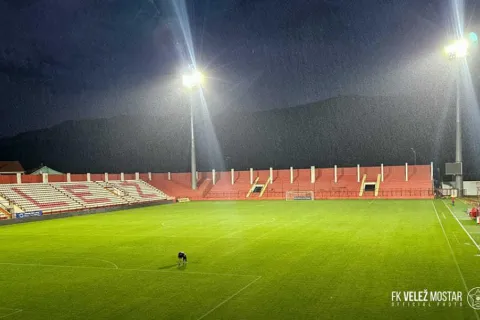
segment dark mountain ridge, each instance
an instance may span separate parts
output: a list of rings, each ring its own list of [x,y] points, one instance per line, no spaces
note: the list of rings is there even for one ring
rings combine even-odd
[[[454,160],[454,106],[436,105],[429,99],[414,99],[406,97],[372,97],[349,96],[334,98],[297,107],[248,113],[235,112],[215,115],[211,119],[197,108],[195,123],[196,127],[198,170],[235,168],[240,170],[251,168],[263,169],[271,166],[278,168],[319,166],[318,167],[366,165],[413,163],[412,147],[417,151],[417,163],[427,164],[434,160],[437,165]],[[64,172],[145,172],[188,171],[190,166],[190,121],[189,114],[171,116],[122,116],[106,119],[67,121],[50,128],[23,133],[13,137],[0,139],[0,159],[5,160],[13,159],[20,160],[27,169],[43,163]],[[474,154],[471,148],[464,148],[465,167],[467,172],[475,172]]]

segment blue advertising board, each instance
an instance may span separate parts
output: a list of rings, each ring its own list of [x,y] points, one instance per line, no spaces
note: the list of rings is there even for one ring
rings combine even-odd
[[[30,212],[16,213],[15,216],[17,219],[21,219],[30,217],[41,216],[43,215],[43,212],[41,211],[34,211]]]

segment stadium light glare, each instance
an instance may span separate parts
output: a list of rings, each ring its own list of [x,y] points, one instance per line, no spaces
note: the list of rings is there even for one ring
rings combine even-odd
[[[204,75],[200,72],[196,70],[195,71],[189,74],[187,74],[183,75],[182,82],[183,82],[183,86],[190,89],[195,87],[199,87],[203,85],[204,81]]]
[[[468,56],[469,50],[469,43],[468,41],[464,39],[459,39],[461,40],[457,40],[450,44],[444,47],[444,51],[445,53],[450,59],[461,58]]]

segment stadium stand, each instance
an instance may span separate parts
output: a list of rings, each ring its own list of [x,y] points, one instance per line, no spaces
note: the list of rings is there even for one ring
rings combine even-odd
[[[381,183],[380,196],[387,198],[392,198],[392,197],[401,199],[404,198],[408,199],[417,198],[426,198],[431,197],[430,193],[433,189],[433,182],[430,178],[430,166],[423,165],[418,165],[409,167],[408,177],[408,181],[406,181],[405,174],[405,166],[397,166],[385,167],[384,174],[384,182]]]
[[[6,199],[0,198],[0,220],[3,220],[11,218],[11,214],[9,211],[9,203]]]
[[[430,165],[408,166],[408,182],[405,176],[406,166],[384,166],[383,182],[381,178],[381,167],[358,167],[337,168],[337,178],[335,182],[334,168],[315,168],[313,183],[312,182],[311,169],[300,169],[272,170],[272,181],[266,186],[264,193],[256,192],[249,193],[253,186],[251,182],[250,171],[233,171],[233,185],[231,172],[216,172],[214,178],[211,172],[199,172],[198,190],[190,190],[191,177],[190,173],[152,174],[152,181],[147,180],[150,184],[165,191],[178,198],[187,197],[193,200],[250,200],[273,199],[285,199],[286,191],[314,191],[315,199],[376,198],[414,199],[433,198],[433,188]],[[270,177],[270,170],[253,170],[252,181],[264,186]],[[365,189],[366,183],[374,188],[370,190]]]
[[[377,198],[386,199],[424,199],[433,198],[434,193],[430,165],[417,165],[415,166],[393,166],[377,167],[362,167],[336,168],[322,168],[274,170],[263,170],[216,172],[214,177],[212,172],[198,172],[198,190],[191,190],[191,173],[87,174],[64,174],[48,176],[28,175],[0,175],[0,219],[9,218],[13,204],[16,212],[41,211],[45,214],[114,206],[127,206],[133,204],[183,198],[193,200],[252,200],[285,199],[288,192],[307,192],[314,195],[315,199]],[[367,190],[366,184],[371,185]]]
[[[119,181],[97,182],[105,188],[119,191],[118,196],[119,196],[128,201],[128,203],[135,203],[165,200],[169,197],[165,193],[157,189],[141,180],[127,180],[125,181]]]
[[[200,200],[204,199],[201,189],[204,182],[208,184],[208,181],[199,181],[198,188],[197,190],[192,190],[190,185],[191,179],[191,175],[188,173],[172,173],[169,180],[168,173],[152,173],[151,180],[144,176],[140,175],[141,179],[148,182],[151,186],[163,191],[167,194],[176,198],[188,198],[192,200]],[[207,176],[206,172],[204,176]]]
[[[14,184],[0,185],[0,195],[4,198],[12,202],[26,212],[35,211],[42,211],[46,213],[65,211],[70,211],[83,209],[83,205],[79,202],[60,191],[49,184],[37,183],[33,183],[29,184]]]
[[[86,209],[125,205],[164,200],[171,199],[165,193],[149,185],[145,182],[140,180],[127,180],[129,181],[93,182],[78,182],[42,183],[0,184],[0,220],[4,217],[9,218],[8,205],[13,204],[18,208],[17,212],[26,212],[41,211],[45,214],[72,211],[78,211]]]
[[[215,185],[212,184],[210,191],[205,194],[204,197],[209,200],[225,200],[232,199],[245,198],[251,186],[250,180],[249,171],[238,171],[234,173],[234,183],[232,186],[231,179],[231,172],[222,172],[216,173],[215,181]]]
[[[123,205],[130,203],[120,195],[116,194],[112,191],[95,182],[72,182],[70,183],[60,183],[50,184],[54,187],[67,194],[83,205],[84,207],[89,208]]]

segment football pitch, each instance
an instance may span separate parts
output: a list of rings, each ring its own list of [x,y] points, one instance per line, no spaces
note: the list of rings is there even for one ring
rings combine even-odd
[[[453,209],[448,202],[427,200],[409,201],[382,200],[368,201],[358,200],[338,201],[290,201],[194,202],[159,206],[0,227],[0,319],[13,320],[20,319],[286,319],[479,319],[480,310],[476,311],[467,304],[467,291],[480,286],[480,250],[475,243],[480,243],[480,228],[465,216],[466,205],[459,202]],[[463,293],[463,303],[395,303],[392,292],[408,291],[422,292],[451,291]],[[175,257],[180,250],[188,254],[188,266],[178,268]]]

